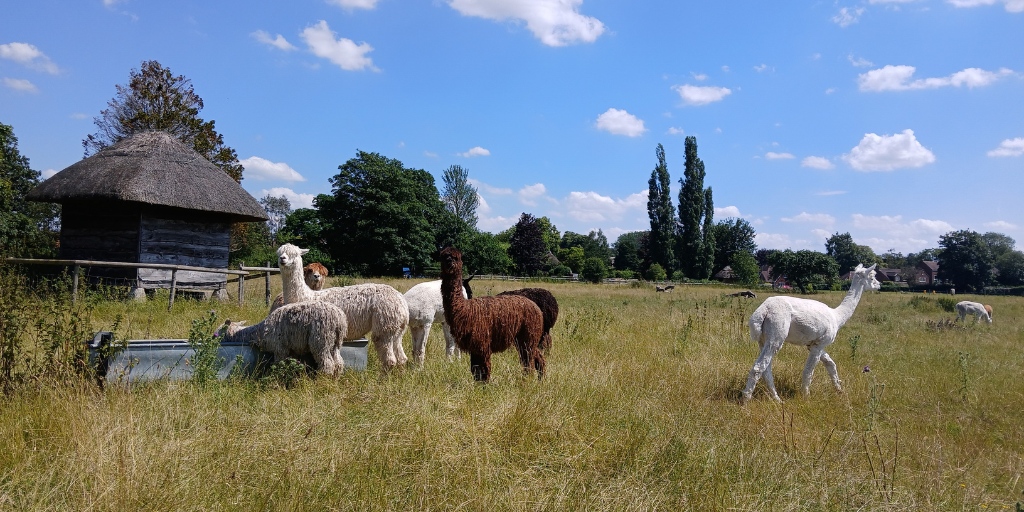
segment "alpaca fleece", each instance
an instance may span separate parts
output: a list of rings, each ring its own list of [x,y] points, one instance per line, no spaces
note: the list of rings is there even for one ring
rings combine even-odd
[[[357,339],[369,333],[380,360],[385,370],[404,364],[408,361],[402,346],[402,337],[409,322],[409,308],[402,294],[390,286],[381,284],[363,284],[344,287],[336,287],[315,291],[308,287],[299,271],[302,267],[301,255],[308,251],[286,243],[278,249],[278,262],[282,277],[284,299],[286,304],[314,301],[331,303],[343,311],[348,321],[348,331],[345,339]]]
[[[973,315],[976,317],[975,321],[978,322],[985,318],[987,323],[992,323],[992,319],[990,313],[990,306],[986,306],[980,303],[969,301],[961,301],[954,306],[958,314],[958,321],[963,321],[967,315]]]
[[[490,358],[492,353],[501,352],[511,347],[517,348],[525,375],[536,369],[539,377],[543,376],[545,365],[543,354],[537,347],[543,331],[543,316],[538,306],[527,298],[515,295],[495,296],[467,299],[462,296],[462,264],[461,253],[450,246],[441,252],[442,281],[441,288],[445,318],[458,348],[470,354],[471,360],[471,371],[476,381],[488,382],[491,370]]]
[[[315,362],[318,371],[332,376],[343,369],[343,361],[339,352],[348,329],[347,321],[344,313],[336,306],[323,302],[306,302],[284,305],[276,310],[260,323],[249,327],[243,327],[243,322],[232,322],[228,319],[222,328],[225,341],[245,342],[256,345],[263,351],[273,353],[276,362],[290,357],[301,359],[307,355],[311,355]]]
[[[441,323],[446,341],[446,353],[449,360],[451,360],[456,350],[455,342],[444,316],[444,311],[441,290],[441,280],[419,283],[405,293],[404,297],[409,307],[409,328],[413,343],[413,357],[421,366],[424,362],[427,340],[433,323]],[[462,297],[468,296],[463,287]]]
[[[319,263],[314,262],[305,266],[304,271],[304,280],[311,290],[321,290],[326,282],[326,278],[330,273],[324,266]],[[277,295],[272,302],[270,312],[272,312],[285,304],[283,292]]]
[[[525,297],[535,303],[541,311],[543,316],[543,333],[538,345],[538,347],[546,353],[550,349],[552,341],[550,331],[556,322],[558,317],[559,309],[557,301],[553,295],[547,290],[542,288],[525,288],[523,289],[503,292],[498,294],[498,296],[514,295]]]

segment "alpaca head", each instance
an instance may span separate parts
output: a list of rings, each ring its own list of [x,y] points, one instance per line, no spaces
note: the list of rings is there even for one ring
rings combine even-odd
[[[307,253],[309,249],[303,249],[291,244],[284,244],[278,248],[277,252],[278,258],[278,266],[283,270],[288,269],[294,271],[302,268],[302,261],[301,256]]]
[[[461,280],[462,268],[462,256],[461,252],[453,247],[448,247],[441,251],[440,256],[441,271],[443,276],[458,276]]]
[[[247,321],[242,321],[234,322],[230,319],[226,319],[223,325],[215,331],[215,334],[220,337],[226,336],[230,336],[235,334],[242,329],[246,322]]]
[[[311,263],[304,268],[304,278],[307,285],[314,290],[322,290],[329,272],[321,263]]]
[[[865,283],[865,288],[876,291],[880,290],[880,283],[875,277],[875,269],[877,265],[876,263],[869,267],[865,267],[861,264],[860,264],[852,271],[851,282],[853,283],[859,280]]]

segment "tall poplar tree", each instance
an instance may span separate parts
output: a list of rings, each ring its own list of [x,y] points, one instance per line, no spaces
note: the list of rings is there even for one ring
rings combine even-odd
[[[665,158],[663,145],[659,143],[656,149],[658,164],[652,172],[649,182],[649,189],[648,212],[650,220],[650,232],[648,244],[648,251],[650,262],[659,264],[666,269],[672,268],[674,257],[672,245],[675,228],[675,209],[672,203],[670,192],[670,178]]]
[[[713,263],[714,246],[713,234],[705,234],[702,229],[702,219],[713,217],[713,207],[710,188],[705,190],[703,186],[705,175],[704,163],[697,157],[697,145],[695,136],[690,136],[685,139],[685,164],[684,177],[680,179],[681,188],[679,194],[679,216],[680,222],[676,248],[676,254],[680,262],[680,268],[687,277],[702,279],[707,278]],[[710,231],[711,223],[704,221],[704,230]],[[705,242],[712,243],[711,247],[705,248]],[[710,254],[711,260],[707,261]]]
[[[700,272],[697,277],[701,279],[708,279],[711,277],[715,259],[716,243],[714,231],[713,216],[714,209],[713,206],[712,189],[709,187],[704,190],[704,202],[703,237],[702,245],[703,253],[700,259]]]
[[[476,210],[479,204],[478,192],[476,188],[469,183],[468,170],[458,165],[452,165],[443,172],[442,178],[444,187],[441,198],[447,209],[472,229],[476,229],[478,220]]]

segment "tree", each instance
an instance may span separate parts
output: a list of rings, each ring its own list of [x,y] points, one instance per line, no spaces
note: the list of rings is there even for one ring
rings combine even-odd
[[[513,265],[508,253],[509,245],[498,240],[496,236],[486,232],[476,231],[471,233],[463,248],[463,261],[465,270],[471,274],[506,274]]]
[[[754,255],[758,265],[763,266],[768,265],[772,255],[780,251],[777,249],[758,249]]]
[[[993,261],[990,249],[981,235],[971,230],[961,230],[947,233],[939,237],[939,244],[942,249],[939,259],[938,278],[950,283],[964,291],[978,291],[990,282],[993,265]]]
[[[224,144],[223,136],[216,131],[214,121],[205,121],[197,115],[204,107],[203,101],[194,91],[190,80],[181,75],[175,76],[158,62],[153,60],[142,62],[140,69],[131,69],[128,85],[116,85],[116,96],[108,102],[108,107],[93,119],[98,131],[86,137],[82,143],[87,156],[139,131],[154,130],[167,131],[223,170],[237,182],[242,180],[243,168],[238,161],[236,152]]]
[[[659,142],[656,148],[657,167],[652,171],[649,181],[649,197],[647,206],[650,223],[650,231],[648,248],[650,261],[658,264],[664,269],[672,268],[675,257],[672,245],[675,231],[675,209],[672,203],[670,188],[671,184],[663,147]]]
[[[558,254],[557,253],[561,239],[561,234],[557,228],[548,217],[544,216],[537,219],[547,250],[551,251],[554,254]]]
[[[615,245],[615,266],[616,270],[627,270],[636,272],[641,270],[642,261],[639,255],[639,251],[635,237],[625,237],[625,235],[621,235]]]
[[[769,258],[769,263],[772,267],[771,275],[773,279],[784,275],[791,282],[800,288],[801,292],[806,293],[809,285],[822,283],[830,286],[838,281],[838,273],[839,265],[833,257],[815,251],[805,250],[797,251],[787,250],[774,253]]]
[[[56,256],[58,235],[59,206],[53,204],[30,202],[24,196],[40,182],[40,172],[31,169],[28,158],[22,155],[18,148],[18,141],[11,126],[0,123],[0,255],[11,257],[36,257],[51,258]]]
[[[941,249],[937,248],[931,248],[929,249],[925,249],[917,253],[909,253],[906,257],[906,265],[915,267],[923,261],[938,261],[938,256],[941,252]]]
[[[993,261],[1015,250],[1015,240],[1009,236],[999,233],[993,232],[989,232],[981,235],[982,239],[992,255]]]
[[[879,256],[881,263],[884,268],[901,268],[906,266],[907,258],[901,253],[892,248],[890,248],[887,252]]]
[[[532,276],[542,268],[547,252],[547,247],[543,239],[539,223],[533,215],[526,213],[522,213],[510,241],[509,254],[518,271],[521,275]]]
[[[606,274],[606,268],[604,263],[600,258],[592,257],[586,260],[580,273],[584,280],[594,283],[600,283],[604,278]]]
[[[743,219],[726,219],[717,223],[711,228],[715,242],[715,256],[711,274],[716,274],[726,266],[730,266],[734,255],[740,252],[744,252],[753,256],[757,248],[755,240],[755,231],[749,222]]]
[[[469,183],[468,170],[458,165],[452,165],[443,172],[443,178],[444,187],[441,197],[447,209],[472,229],[476,229],[478,220],[476,210],[479,204],[478,190]]]
[[[647,272],[647,276],[649,280],[656,281],[663,281],[667,279],[667,273],[661,265],[657,263],[652,263]]]
[[[999,282],[1004,285],[1011,286],[1017,286],[1024,285],[1024,254],[1020,251],[1008,251],[995,260],[995,267],[999,273]]]
[[[580,273],[587,258],[584,251],[583,247],[576,246],[569,248],[560,248],[558,252],[558,257],[562,264],[568,267],[575,273]]]
[[[259,202],[266,212],[269,218],[267,224],[272,242],[276,241],[278,233],[283,226],[288,215],[292,212],[291,205],[288,199],[285,196],[275,197],[268,194],[259,200]]]
[[[839,272],[842,274],[851,271],[859,264],[867,266],[881,262],[881,259],[876,256],[870,247],[859,245],[853,242],[852,236],[848,232],[841,234],[837,232],[826,240],[825,246],[827,255],[835,259],[839,265]]]
[[[685,138],[685,164],[684,177],[679,180],[681,186],[679,194],[679,219],[678,234],[675,254],[679,261],[679,267],[687,277],[698,279],[706,279],[709,275],[713,262],[714,245],[708,249],[704,248],[705,241],[711,241],[711,237],[702,233],[702,219],[706,220],[703,224],[710,230],[711,223],[707,219],[713,216],[713,208],[709,211],[712,206],[710,188],[704,189],[705,168],[703,162],[697,157],[697,144],[694,135]]]
[[[714,213],[712,194],[712,190],[709,186],[705,191],[704,221],[702,229],[703,235],[703,241],[702,245],[703,253],[700,259],[700,272],[698,276],[701,279],[709,279],[712,274],[716,250],[716,241],[713,229],[713,211]]]
[[[733,274],[740,283],[747,286],[751,286],[755,285],[759,282],[760,274],[760,269],[754,257],[750,252],[744,251],[738,251],[733,254],[729,265]]]
[[[401,275],[405,266],[418,273],[431,262],[431,257],[436,251],[434,227],[440,218],[446,213],[432,176],[424,170],[405,168],[401,161],[387,158],[379,154],[357,151],[356,157],[339,166],[339,173],[330,179],[333,194],[317,196],[316,203],[323,226],[323,236],[336,265],[344,272],[355,272],[366,275]]]

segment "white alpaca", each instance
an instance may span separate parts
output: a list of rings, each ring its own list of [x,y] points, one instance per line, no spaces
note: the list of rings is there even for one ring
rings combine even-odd
[[[311,290],[322,290],[329,272],[321,263],[312,263],[305,266],[303,271],[304,281]],[[283,291],[275,297],[271,304],[270,312],[274,311],[285,304]]]
[[[342,310],[335,306],[325,302],[307,302],[286,305],[277,309],[259,324],[243,328],[244,322],[233,322],[228,319],[220,330],[226,341],[244,342],[256,345],[263,351],[273,353],[276,362],[291,357],[298,359],[306,355],[311,355],[316,363],[318,371],[332,376],[343,369],[343,362],[339,351],[348,329],[346,317]]]
[[[781,402],[774,385],[771,369],[772,359],[785,342],[808,347],[809,354],[802,377],[802,392],[805,397],[809,394],[813,370],[819,361],[823,363],[837,390],[842,391],[835,363],[825,351],[826,347],[835,341],[838,331],[851,317],[865,289],[878,290],[881,286],[875,278],[874,265],[868,268],[858,265],[853,272],[850,290],[840,305],[835,310],[818,301],[784,296],[769,297],[758,307],[749,320],[751,338],[759,344],[761,352],[749,374],[746,386],[742,393],[741,403],[746,404],[750,399],[757,381],[763,376],[773,399]]]
[[[963,321],[968,314],[973,314],[976,318],[976,322],[979,322],[983,317],[988,323],[992,323],[992,319],[988,309],[990,308],[980,303],[969,301],[960,301],[955,307],[958,314],[958,321]]]
[[[404,296],[409,308],[409,328],[413,343],[413,357],[421,366],[425,359],[426,346],[432,323],[441,323],[446,341],[446,354],[449,361],[458,350],[445,318],[441,290],[441,280],[419,283],[406,292]],[[462,292],[463,298],[468,297],[464,287]]]
[[[369,333],[382,365],[387,370],[407,362],[402,343],[402,337],[409,322],[409,309],[402,294],[390,286],[379,284],[365,284],[342,287],[335,287],[317,291],[310,289],[303,280],[301,255],[309,251],[288,243],[278,248],[278,262],[282,277],[284,300],[286,304],[313,301],[329,302],[344,311],[348,324],[348,332],[344,339],[357,339]]]

